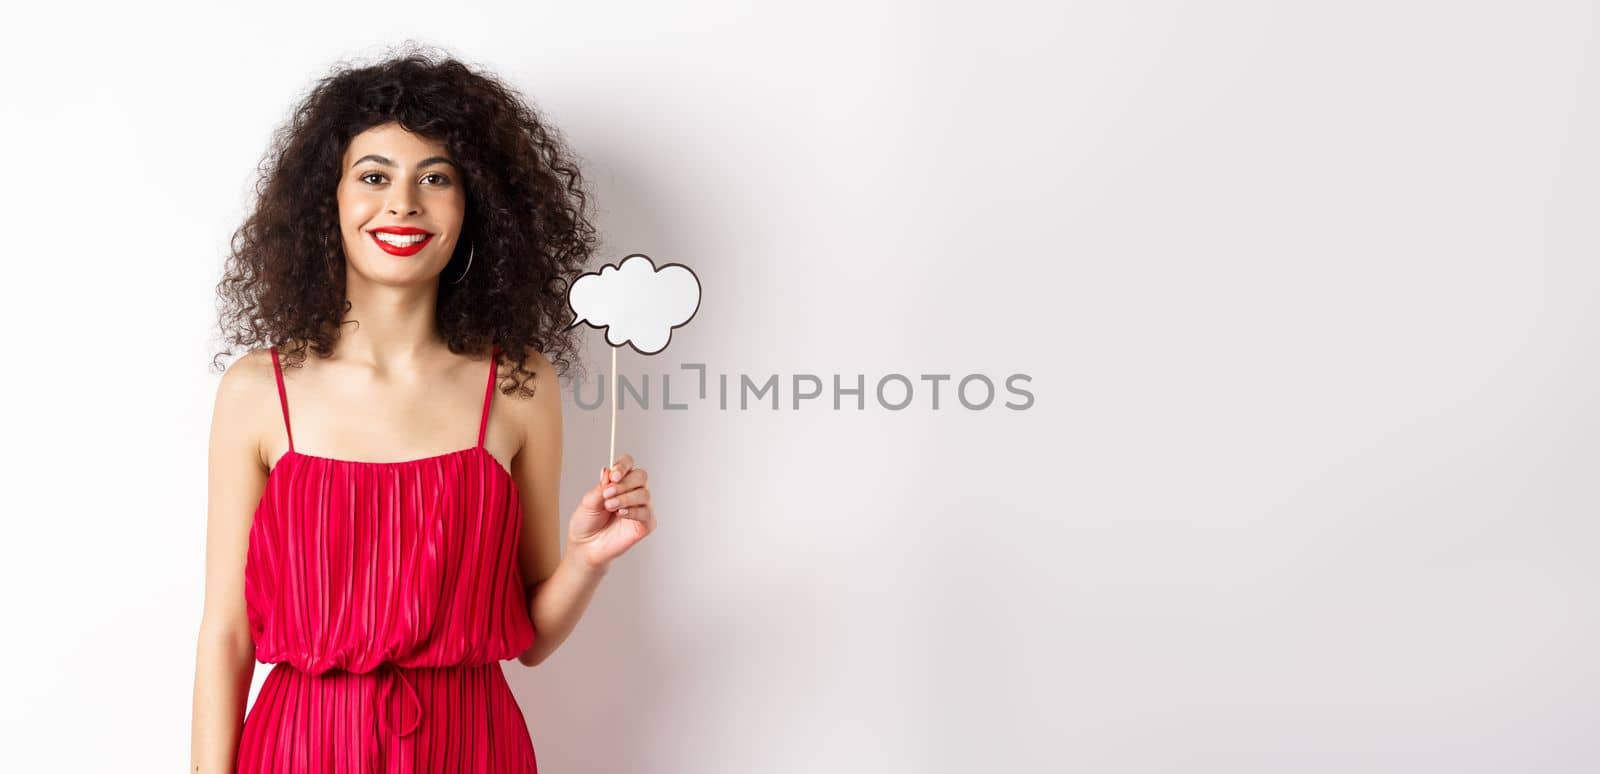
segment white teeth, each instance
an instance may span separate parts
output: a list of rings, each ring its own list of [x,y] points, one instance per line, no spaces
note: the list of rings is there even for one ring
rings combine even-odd
[[[413,245],[426,239],[430,236],[425,234],[419,235],[399,235],[382,232],[373,232],[375,237],[380,240],[391,245],[403,247]]]

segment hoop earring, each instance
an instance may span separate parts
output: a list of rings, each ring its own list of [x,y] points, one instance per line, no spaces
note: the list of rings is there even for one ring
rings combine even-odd
[[[463,279],[470,270],[475,250],[475,245],[471,245],[469,248],[469,259],[466,267],[461,274],[456,279],[451,281],[451,284],[457,284]]]

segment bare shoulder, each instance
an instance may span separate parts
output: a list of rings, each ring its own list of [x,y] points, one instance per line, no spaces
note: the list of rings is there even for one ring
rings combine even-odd
[[[263,390],[275,390],[275,374],[270,349],[254,349],[241,356],[226,369],[218,385],[218,407],[232,407],[251,406]]]
[[[264,407],[276,407],[276,379],[270,349],[254,349],[239,357],[224,372],[217,387],[212,418],[212,444],[228,447],[238,454],[248,447],[263,465],[267,464],[261,455],[259,442],[264,416]]]
[[[561,415],[559,384],[554,366],[544,354],[532,350],[523,367],[535,374],[523,385],[534,392],[530,397],[518,389],[509,394],[501,391],[505,384],[497,384],[495,400],[503,402],[516,424],[523,444],[529,439],[559,438]],[[498,369],[503,378],[511,373],[512,365],[503,363]]]
[[[513,402],[523,411],[529,406],[535,406],[545,402],[557,392],[558,388],[555,368],[546,355],[537,351],[530,351],[523,369],[534,372],[534,376],[525,382],[524,387],[533,391],[535,395],[529,396],[524,394],[519,390],[508,394],[500,390],[505,387],[505,383],[497,383],[497,398],[503,397]],[[502,378],[510,376],[513,366],[509,363],[501,363],[498,367],[498,373]]]

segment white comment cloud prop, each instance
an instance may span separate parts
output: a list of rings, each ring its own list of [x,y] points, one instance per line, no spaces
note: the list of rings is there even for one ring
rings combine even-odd
[[[605,265],[599,272],[583,274],[573,282],[568,291],[569,305],[577,316],[568,328],[584,323],[606,330],[606,340],[612,346],[619,347],[626,343],[641,354],[652,355],[664,350],[670,341],[672,329],[686,324],[698,310],[701,288],[698,278],[688,267],[681,264],[666,264],[658,269],[647,255],[633,254],[626,257],[619,266]]]

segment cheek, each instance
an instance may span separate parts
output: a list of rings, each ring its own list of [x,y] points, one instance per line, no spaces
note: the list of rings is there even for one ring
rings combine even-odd
[[[380,207],[380,203],[371,197],[341,193],[338,199],[339,216],[341,223],[347,227],[356,228],[372,220]]]
[[[465,198],[459,194],[453,194],[440,198],[433,207],[435,213],[441,216],[441,220],[457,225],[463,220],[465,212]]]

